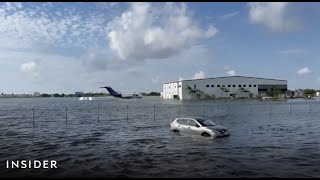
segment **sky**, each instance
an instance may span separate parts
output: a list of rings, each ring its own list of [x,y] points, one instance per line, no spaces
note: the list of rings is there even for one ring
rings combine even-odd
[[[162,83],[188,79],[193,79],[228,76],[245,76],[280,79],[288,80],[288,89],[307,88],[320,89],[320,3],[316,2],[307,3],[283,2],[246,2],[201,2],[149,3],[137,2],[133,3],[99,2],[90,3],[86,2],[37,2],[11,3],[0,2],[0,93],[73,93],[77,91],[90,92],[105,92],[99,87],[108,85],[119,91],[126,92],[141,92],[162,91]]]

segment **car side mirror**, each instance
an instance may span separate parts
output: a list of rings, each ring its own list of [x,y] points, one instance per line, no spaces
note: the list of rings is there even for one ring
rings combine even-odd
[[[195,126],[199,128],[200,127],[198,124]]]

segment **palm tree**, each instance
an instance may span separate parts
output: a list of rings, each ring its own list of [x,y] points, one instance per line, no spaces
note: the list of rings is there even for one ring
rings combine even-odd
[[[238,91],[239,90],[241,92],[240,94],[241,96],[244,89],[243,87],[239,87]]]
[[[206,94],[201,91],[197,89],[194,89],[188,85],[187,84],[186,90],[189,90],[189,94],[193,95],[192,96],[192,99],[196,99],[194,97],[195,94],[196,96],[197,92],[199,92],[204,95],[204,94]]]
[[[225,93],[230,92],[230,90],[226,88],[225,89],[224,93],[225,91]]]
[[[283,93],[281,89],[273,86],[273,87],[268,89],[267,92],[271,97],[273,97],[278,96],[278,95]]]
[[[194,94],[196,93],[194,89],[193,89],[189,86],[187,84],[186,90],[190,91],[189,92],[190,95],[191,93],[192,99],[194,99]]]
[[[225,91],[225,87],[220,87],[220,89],[222,93],[222,97],[224,97],[223,91],[224,93]]]
[[[242,87],[240,87],[239,90],[241,92],[244,92],[247,97],[247,93],[251,92],[249,90]],[[241,93],[241,94],[242,94],[243,93]]]
[[[205,94],[204,97],[206,99],[211,99],[215,97],[208,94]]]
[[[245,90],[243,92],[245,93],[246,97],[248,95],[246,94],[251,92],[247,89],[243,89]]]
[[[273,97],[273,92],[272,88],[268,88],[270,89],[267,89],[267,92],[269,96]]]
[[[231,91],[225,87],[220,87],[220,89],[222,92],[222,98],[224,96],[223,93],[224,92],[226,93],[229,92]]]

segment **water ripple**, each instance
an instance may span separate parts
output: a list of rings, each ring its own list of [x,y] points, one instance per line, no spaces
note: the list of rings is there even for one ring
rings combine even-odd
[[[178,135],[169,131],[169,123],[173,118],[178,116],[178,108],[174,108],[170,102],[156,101],[165,104],[156,107],[157,111],[154,117],[153,110],[154,99],[139,101],[145,108],[129,108],[127,120],[125,110],[121,107],[126,105],[137,106],[137,102],[112,100],[108,101],[90,102],[83,104],[76,100],[70,99],[40,99],[31,100],[6,100],[1,106],[6,107],[11,103],[10,111],[0,111],[0,177],[122,177],[126,178],[137,177],[200,177],[204,178],[217,177],[320,177],[319,172],[320,143],[318,139],[320,134],[319,109],[316,104],[312,105],[312,112],[306,114],[303,104],[292,105],[292,114],[289,114],[286,104],[274,103],[271,115],[268,111],[270,106],[259,102],[254,102],[250,104],[255,111],[247,112],[244,107],[234,102],[228,104],[229,113],[221,106],[217,109],[217,101],[206,102],[209,106],[202,110],[202,106],[196,109],[189,105],[198,105],[197,102],[188,102],[181,105],[181,116],[194,115],[200,115],[204,112],[217,123],[230,127],[231,136],[224,138],[205,138],[187,135]],[[9,169],[3,168],[6,160],[57,160],[59,169]],[[17,111],[14,107],[19,105],[25,107],[33,106],[47,108],[71,107],[70,114],[66,123],[63,110],[50,110],[40,109],[36,111],[35,125],[32,124],[32,115],[29,110]],[[101,106],[100,120],[98,122],[96,109],[82,111],[75,108],[87,108],[88,104],[91,107]]]

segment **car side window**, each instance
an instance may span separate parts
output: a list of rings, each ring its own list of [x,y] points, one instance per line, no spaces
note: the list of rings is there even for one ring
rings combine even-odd
[[[178,119],[177,122],[182,125],[188,125],[188,120],[186,119]]]
[[[197,122],[193,120],[189,120],[189,126],[193,126],[195,127],[199,124]]]

